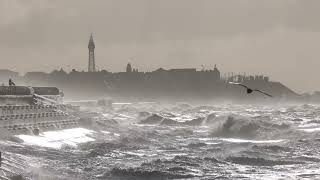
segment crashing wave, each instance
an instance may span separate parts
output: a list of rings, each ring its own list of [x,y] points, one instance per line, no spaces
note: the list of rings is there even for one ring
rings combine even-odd
[[[204,162],[205,162],[212,166],[212,164],[220,163],[221,162],[212,157],[199,158],[195,158],[186,156],[176,156],[172,159],[166,160],[157,159],[147,163],[143,163],[138,167],[121,168],[117,167],[112,169],[110,172],[105,174],[105,176],[119,177],[124,178],[129,178],[150,179],[174,179],[193,178],[202,177],[202,167],[199,165]]]
[[[206,145],[208,144],[200,142],[198,143],[189,143],[187,146],[190,148],[196,148],[208,146]]]
[[[184,169],[182,168],[169,170],[172,172],[167,172],[156,170],[151,169],[135,168],[127,168],[129,169],[121,168],[114,168],[110,171],[110,175],[106,176],[119,176],[123,178],[130,178],[149,179],[153,179],[155,180],[160,179],[158,180],[173,179],[190,178],[194,177],[193,175],[178,173],[177,169],[178,170],[181,171]]]
[[[254,139],[260,136],[264,135],[268,136],[268,137],[272,135],[278,131],[282,132],[282,131],[290,128],[291,127],[287,124],[283,123],[279,124],[270,122],[266,122],[258,119],[252,119],[247,117],[233,116],[229,115],[231,116],[221,118],[216,120],[211,126],[212,128],[211,135],[215,137],[225,137],[230,138],[234,137],[239,138]]]
[[[154,114],[149,117],[145,119],[140,121],[139,123],[142,124],[160,124],[161,122],[164,118],[162,116],[155,114]]]
[[[305,163],[300,161],[282,160],[271,160],[263,158],[255,157],[239,157],[229,156],[231,157],[227,157],[226,160],[227,161],[237,164],[255,166],[267,166],[284,165],[300,164],[304,164]]]
[[[283,151],[284,152],[288,152],[292,149],[289,147],[288,147],[277,145],[266,145],[260,146],[256,145],[254,146],[253,147],[253,148],[259,151],[269,150],[270,151],[276,152],[278,153]]]
[[[144,112],[139,112],[138,115],[139,120],[141,118],[146,118],[152,115],[151,114],[150,112],[142,111]]]
[[[221,122],[221,124],[216,124],[216,126],[214,130],[212,132],[212,136],[223,137],[237,137],[250,138],[255,137],[255,136],[258,132],[259,128],[260,128],[256,123],[247,121],[242,119],[236,119],[232,116],[229,116],[226,120]]]
[[[195,126],[199,126],[212,124],[214,122],[216,115],[214,114],[210,114],[206,117],[197,117],[190,120],[179,120],[174,119],[174,116],[165,114],[157,115],[159,114],[154,114],[142,120],[138,123],[141,124],[145,124],[164,125],[170,125]]]

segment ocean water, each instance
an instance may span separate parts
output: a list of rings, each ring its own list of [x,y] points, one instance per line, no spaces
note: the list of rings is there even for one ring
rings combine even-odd
[[[127,104],[119,104],[117,108],[106,112],[97,107],[96,112],[101,113],[101,118],[96,120],[100,124],[105,121],[104,125],[43,132],[39,136],[25,135],[17,135],[14,141],[4,141],[0,142],[1,149],[7,160],[17,167],[8,167],[21,173],[25,179],[142,179],[320,179],[320,105],[276,105],[272,106],[256,105],[192,105],[184,103],[169,104],[149,103]],[[107,120],[112,120],[118,123],[108,126]]]

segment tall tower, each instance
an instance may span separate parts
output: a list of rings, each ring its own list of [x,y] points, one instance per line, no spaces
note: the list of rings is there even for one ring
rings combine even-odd
[[[95,57],[94,53],[95,45],[94,43],[92,33],[90,36],[89,45],[88,43],[89,55],[88,70],[88,72],[95,72]]]
[[[128,63],[126,68],[126,72],[129,73],[133,72],[132,71],[132,67],[130,63]]]

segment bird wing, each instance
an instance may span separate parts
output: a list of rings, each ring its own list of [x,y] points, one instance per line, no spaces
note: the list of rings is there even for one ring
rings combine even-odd
[[[230,82],[229,83],[229,84],[236,85],[237,85],[247,88],[245,89],[249,89],[250,88],[240,83]]]
[[[272,97],[273,97],[273,96],[267,93],[257,89],[255,89],[253,90],[261,93],[267,96]]]

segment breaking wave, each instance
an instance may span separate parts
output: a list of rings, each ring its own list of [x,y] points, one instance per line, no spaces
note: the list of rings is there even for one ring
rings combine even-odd
[[[72,130],[58,130],[48,133],[42,133],[38,136],[22,135],[0,142],[2,148],[23,161],[25,165],[31,167],[27,168],[24,177],[37,177],[35,179],[61,179],[151,179],[270,179],[282,178],[287,179],[298,179],[302,177],[310,177],[316,179],[319,175],[320,150],[319,130],[320,108],[314,105],[288,106],[271,107],[267,106],[239,105],[195,106],[182,103],[171,105],[164,105],[146,104],[138,105],[122,104],[107,112],[96,113],[98,118],[88,121],[88,127]]]
[[[252,139],[261,138],[272,137],[272,134],[281,131],[285,131],[289,129],[290,125],[285,123],[277,124],[278,123],[267,122],[256,119],[252,119],[248,117],[243,117],[239,116],[229,115],[230,116],[217,118],[215,122],[210,126],[212,128],[211,132],[211,136],[216,137],[221,137],[234,138],[232,137],[241,138]]]
[[[137,167],[124,168],[114,167],[110,172],[106,173],[106,176],[113,176],[130,178],[149,179],[177,179],[192,178],[199,177],[203,176],[203,168],[217,164],[222,162],[212,157],[198,158],[194,157],[182,156],[176,156],[171,159],[160,159],[154,160],[150,162],[144,163]],[[202,162],[206,163],[206,166],[201,167]]]
[[[280,160],[274,160],[262,158],[256,157],[236,157],[233,156],[226,158],[226,161],[232,162],[232,163],[244,165],[257,166],[267,166],[284,165],[300,164],[304,164],[304,162],[298,161]]]

